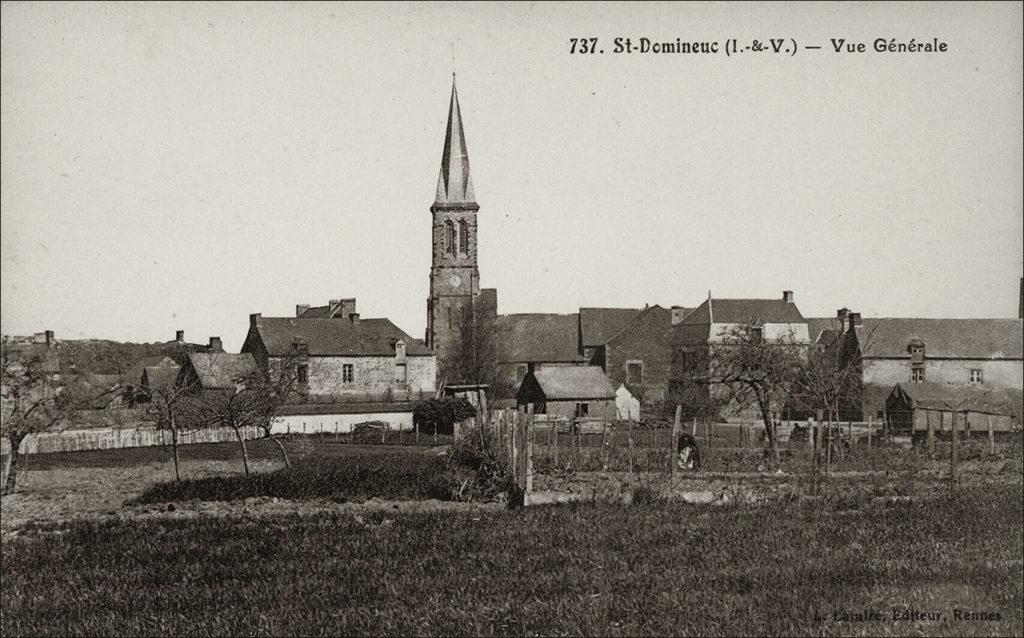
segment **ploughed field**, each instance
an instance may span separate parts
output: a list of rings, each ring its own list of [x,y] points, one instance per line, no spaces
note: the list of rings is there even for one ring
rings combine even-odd
[[[133,519],[40,524],[3,540],[2,635],[255,635],[452,635],[740,635],[1022,635],[1022,618],[1022,493],[1019,485],[960,488],[955,493],[899,503],[855,498],[783,501],[771,504],[717,507],[676,503],[596,504],[464,512],[395,513],[386,510],[262,516]]]

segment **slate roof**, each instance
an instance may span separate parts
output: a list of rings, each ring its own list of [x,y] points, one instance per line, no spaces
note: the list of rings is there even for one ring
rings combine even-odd
[[[925,358],[1010,359],[1024,359],[1024,322],[1020,319],[961,319],[871,318],[863,320],[857,331],[866,357],[910,358],[907,347],[911,340],[917,339],[925,343]],[[837,328],[836,322],[831,319],[814,318],[808,320],[812,342],[824,330]]]
[[[502,363],[543,362],[582,362],[578,344],[578,334],[579,314],[556,314],[534,313],[532,314],[514,314],[497,316],[495,324],[498,331]]]
[[[144,372],[149,367],[169,367],[177,371],[179,367],[177,363],[170,356],[164,355],[151,355],[140,359],[134,363],[124,375],[124,383],[135,386],[141,385]]]
[[[894,386],[890,395],[890,400],[902,394],[909,397],[914,408],[950,411],[969,411],[1013,416],[1021,414],[1015,398],[1006,389],[980,385],[959,385],[939,383],[899,383]]]
[[[579,308],[580,334],[583,346],[588,347],[603,345],[623,327],[637,316],[641,311],[640,309],[624,308]]]
[[[712,298],[704,302],[683,319],[682,324],[701,324],[718,323],[745,324],[755,319],[765,323],[802,323],[806,321],[795,304],[778,299],[718,299]]]
[[[294,353],[293,344],[297,338],[306,340],[309,356],[395,356],[395,343],[399,340],[405,341],[407,356],[433,356],[431,350],[396,326],[388,318],[364,319],[357,322],[338,318],[258,318],[256,322],[256,329],[270,356],[286,356]]]
[[[247,353],[237,354],[221,352],[212,352],[198,353],[188,353],[188,366],[194,370],[203,389],[234,389],[236,380],[251,374],[257,369],[255,360],[251,354]]]
[[[601,368],[596,366],[554,366],[539,368],[533,373],[547,400],[592,399],[615,399],[615,392]]]

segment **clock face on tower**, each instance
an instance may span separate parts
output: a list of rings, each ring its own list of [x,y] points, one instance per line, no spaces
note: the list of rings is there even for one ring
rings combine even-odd
[[[454,288],[458,288],[461,283],[461,278],[457,275],[453,275],[449,280],[450,285]]]

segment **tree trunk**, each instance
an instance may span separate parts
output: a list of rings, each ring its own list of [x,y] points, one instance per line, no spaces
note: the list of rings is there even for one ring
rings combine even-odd
[[[170,427],[172,438],[172,448],[175,476],[175,481],[179,484],[181,480],[180,471],[180,463],[178,443],[178,432],[175,421],[172,415],[170,422]]]
[[[21,443],[24,439],[24,435],[10,434],[8,437],[11,449],[11,457],[8,475],[3,490],[3,494],[15,494],[19,452]]]
[[[233,425],[231,426],[235,433],[240,445],[242,453],[244,472],[247,479],[250,475],[248,460],[247,447],[243,436],[239,427]]]
[[[779,465],[779,452],[777,442],[777,438],[774,426],[769,409],[768,402],[758,393],[758,401],[763,421],[766,428],[766,434],[771,452],[773,464]]]
[[[270,436],[268,432],[268,437],[278,446],[281,453],[282,459],[284,462],[287,469],[291,467],[289,458],[285,448],[282,443],[278,437]]]

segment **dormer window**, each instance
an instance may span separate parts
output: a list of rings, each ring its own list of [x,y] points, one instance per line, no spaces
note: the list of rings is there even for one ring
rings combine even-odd
[[[405,359],[406,355],[406,344],[401,339],[394,344],[395,349],[395,353],[396,359],[400,360]]]

